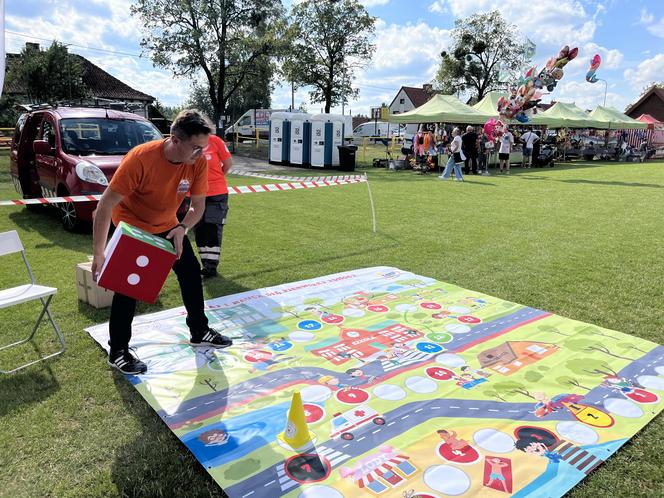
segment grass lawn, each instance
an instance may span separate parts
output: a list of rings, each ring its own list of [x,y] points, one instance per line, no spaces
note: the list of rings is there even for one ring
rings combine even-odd
[[[662,214],[664,210],[664,162],[643,164],[575,163],[544,170],[515,168],[511,176],[469,177],[465,183],[441,182],[434,175],[420,176],[410,171],[392,172],[367,169],[377,209],[378,233],[372,234],[366,185],[353,185],[322,189],[233,196],[223,249],[221,277],[204,285],[207,298],[373,265],[390,265],[506,299],[664,344],[664,252],[662,248]],[[108,310],[97,310],[77,301],[74,266],[91,254],[91,235],[64,233],[51,209],[32,211],[19,207],[0,207],[0,231],[18,230],[39,283],[59,287],[52,308],[69,346],[65,355],[13,376],[0,376],[0,496],[15,497],[53,496],[224,496],[215,483],[122,376],[109,371],[104,354],[82,329],[108,319]],[[664,486],[664,419],[659,417],[569,494],[573,497],[661,497]],[[23,311],[0,310],[0,327],[3,342],[21,336],[38,308],[24,305]],[[139,307],[139,314],[181,305],[176,281],[171,275],[157,305]],[[20,258],[0,258],[0,289],[19,282]],[[8,175],[7,156],[0,157],[0,200],[16,197]],[[29,345],[18,355],[0,355],[1,365],[35,354]],[[46,352],[55,345],[42,335],[36,346]],[[259,183],[241,177],[233,183]]]

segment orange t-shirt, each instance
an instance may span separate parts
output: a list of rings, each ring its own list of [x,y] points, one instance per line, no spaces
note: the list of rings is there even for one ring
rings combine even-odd
[[[224,172],[223,171],[223,163],[231,157],[231,155],[224,141],[219,137],[215,135],[210,135],[208,145],[203,152],[208,164],[208,187],[207,196],[211,196],[223,194],[227,194],[228,190]]]
[[[199,157],[194,164],[173,164],[166,159],[164,152],[164,140],[158,140],[135,146],[122,160],[109,185],[113,191],[123,196],[122,201],[113,208],[112,221],[117,226],[122,221],[154,234],[164,232],[174,227],[178,222],[176,215],[177,210],[188,191],[193,195],[205,195],[208,187],[207,176],[207,163],[203,156]]]

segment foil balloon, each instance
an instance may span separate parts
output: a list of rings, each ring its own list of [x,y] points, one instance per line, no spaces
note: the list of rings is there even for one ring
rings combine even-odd
[[[494,118],[490,118],[484,125],[483,130],[486,135],[493,141],[499,138],[503,134],[505,127],[504,123],[499,120]]]
[[[599,80],[595,74],[601,63],[601,58],[599,54],[595,54],[591,60],[590,70],[586,74],[586,81],[590,83],[595,83]]]

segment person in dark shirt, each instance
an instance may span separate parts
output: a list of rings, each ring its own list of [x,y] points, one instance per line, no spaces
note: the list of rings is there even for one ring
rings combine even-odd
[[[464,168],[464,173],[467,174],[472,171],[474,175],[478,174],[478,164],[477,160],[478,154],[478,136],[473,127],[471,126],[467,126],[466,131],[462,136],[462,149],[466,158]]]

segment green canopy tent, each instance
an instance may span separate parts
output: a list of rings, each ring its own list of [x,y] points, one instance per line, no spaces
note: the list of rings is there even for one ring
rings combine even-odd
[[[608,129],[647,129],[648,124],[631,118],[618,110],[611,107],[598,106],[588,115],[593,119],[600,120],[608,123]]]
[[[551,128],[590,128],[607,129],[609,126],[609,121],[594,119],[587,113],[574,104],[561,102],[557,102],[551,107],[537,116],[540,118],[545,118],[547,125]]]
[[[475,109],[485,114],[491,114],[494,118],[498,116],[497,106],[499,98],[503,97],[507,98],[507,94],[505,92],[495,91],[491,91],[484,96],[481,100],[472,106]]]
[[[461,102],[457,97],[450,95],[442,95],[438,94],[433,96],[430,100],[421,106],[405,113],[389,115],[388,121],[392,123],[448,123],[471,124],[483,124],[495,115],[483,113]]]
[[[491,117],[498,118],[499,116],[497,109],[498,100],[502,97],[508,98],[506,92],[493,91],[482,97],[484,98],[471,107],[485,114],[490,114]],[[543,125],[550,125],[550,123],[541,112],[530,117],[529,121],[526,123],[522,123],[514,119],[499,118],[504,122],[511,125],[518,125],[523,126],[534,125],[538,126]]]

